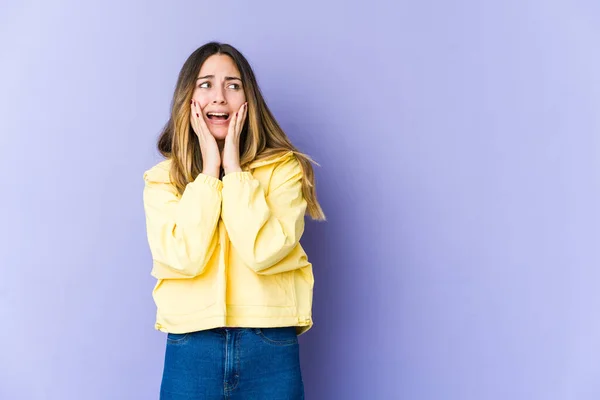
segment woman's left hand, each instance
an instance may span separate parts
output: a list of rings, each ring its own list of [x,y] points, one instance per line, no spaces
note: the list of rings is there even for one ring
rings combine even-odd
[[[239,151],[240,137],[247,113],[247,101],[240,108],[238,112],[233,116],[230,122],[227,135],[225,141],[223,152],[221,158],[223,167],[225,174],[232,172],[238,172],[242,171],[240,164],[240,156]]]

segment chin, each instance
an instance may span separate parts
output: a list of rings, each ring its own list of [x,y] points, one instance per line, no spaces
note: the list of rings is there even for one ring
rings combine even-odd
[[[210,131],[213,137],[217,140],[223,140],[226,138],[228,131],[227,129],[211,129]]]

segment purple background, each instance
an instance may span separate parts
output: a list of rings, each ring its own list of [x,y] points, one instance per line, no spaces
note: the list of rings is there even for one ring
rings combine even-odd
[[[142,203],[142,172],[159,160],[154,140],[166,120],[176,77],[187,56],[202,43],[216,38],[239,47],[252,63],[270,107],[295,143],[323,165],[316,170],[320,200],[328,216],[328,223],[309,223],[303,240],[316,274],[314,329],[301,337],[303,370],[308,399],[515,400],[596,399],[600,397],[600,5],[596,0],[422,1],[358,2],[337,1],[155,2],[4,1],[0,7],[0,114],[2,149],[0,280],[0,399],[156,399],[161,377],[165,335],[153,329],[155,309],[151,296],[153,284]]]

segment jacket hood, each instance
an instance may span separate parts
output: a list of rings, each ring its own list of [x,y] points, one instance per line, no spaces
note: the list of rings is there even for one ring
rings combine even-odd
[[[144,180],[148,181],[166,183],[171,183],[170,174],[171,160],[167,159],[162,161],[144,173]],[[293,156],[293,151],[288,151],[283,153],[278,154],[252,161],[247,167],[242,167],[245,171],[284,161]]]

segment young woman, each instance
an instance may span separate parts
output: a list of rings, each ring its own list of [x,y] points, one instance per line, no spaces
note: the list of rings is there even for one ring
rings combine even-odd
[[[299,362],[298,336],[311,328],[313,280],[312,266],[299,242],[304,229],[305,212],[315,220],[325,220],[324,214],[316,198],[311,160],[294,147],[276,121],[266,104],[249,63],[241,53],[230,45],[211,42],[195,50],[183,65],[178,78],[171,107],[171,115],[158,141],[158,149],[166,159],[145,172],[144,204],[148,239],[153,261],[152,274],[157,280],[153,295],[157,310],[155,329],[168,333],[160,399],[303,399],[304,391]]]

